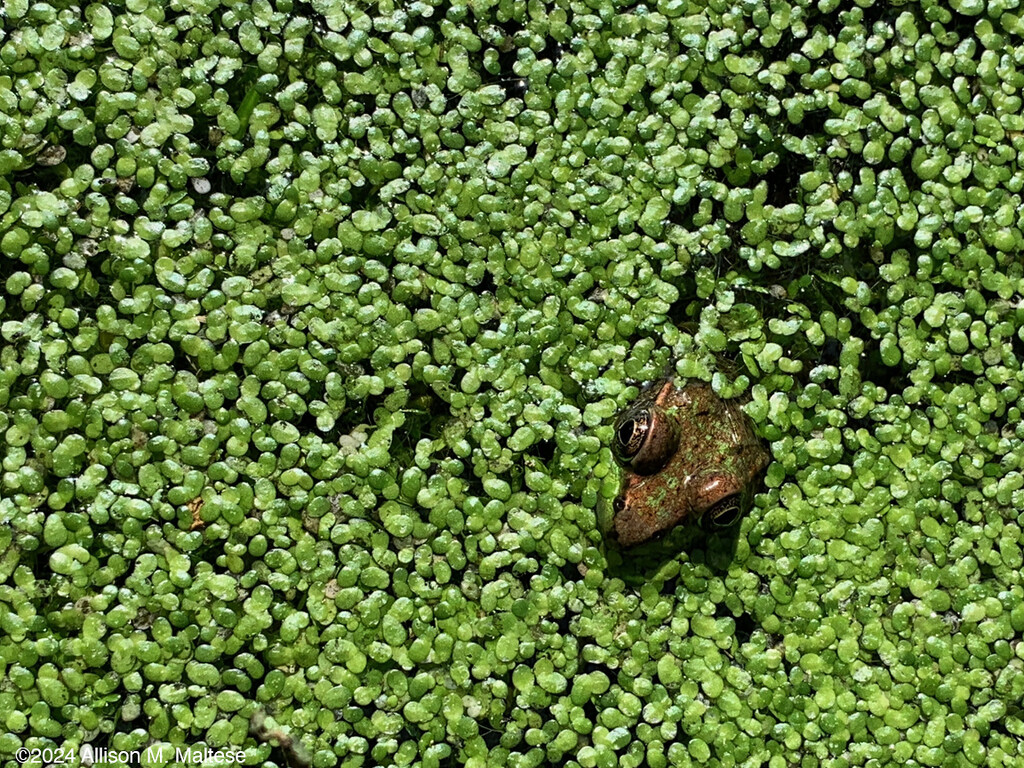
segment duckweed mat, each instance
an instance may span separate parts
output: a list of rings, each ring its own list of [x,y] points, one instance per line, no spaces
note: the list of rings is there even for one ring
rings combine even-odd
[[[608,0],[330,0],[4,1],[0,30],[0,761],[42,763],[47,748],[140,751],[143,766],[180,763],[173,749],[242,751],[246,765],[341,766],[845,768],[849,766],[1024,766],[1024,587],[1022,583],[1024,282],[1022,243],[1024,28],[1019,1],[681,0],[616,4]],[[667,370],[743,399],[773,458],[749,512],[732,533],[679,528],[665,540],[623,554],[602,533],[620,478],[610,450],[614,415]]]

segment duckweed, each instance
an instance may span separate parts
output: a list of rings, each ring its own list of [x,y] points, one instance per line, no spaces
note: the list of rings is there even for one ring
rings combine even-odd
[[[247,764],[334,766],[742,766],[1021,765],[1024,761],[1024,466],[1024,316],[1021,21],[1016,3],[759,0],[351,2],[173,0],[81,5],[10,0],[0,36],[0,475],[0,761],[13,766],[20,748],[241,749]],[[753,506],[731,534],[683,528],[625,557],[602,535],[620,478],[610,450],[614,417],[645,384],[670,372],[711,382],[722,397],[741,397],[773,457]]]

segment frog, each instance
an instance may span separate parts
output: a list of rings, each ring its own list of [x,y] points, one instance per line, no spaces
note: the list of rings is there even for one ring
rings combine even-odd
[[[653,384],[618,414],[614,424],[614,453],[623,467],[623,480],[612,518],[613,535],[624,549],[641,544],[684,522],[710,523],[713,528],[730,527],[738,518],[745,498],[771,459],[739,401],[721,399],[706,382],[668,378]]]

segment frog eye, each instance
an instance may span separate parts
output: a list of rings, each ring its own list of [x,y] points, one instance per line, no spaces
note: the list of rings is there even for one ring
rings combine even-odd
[[[705,519],[709,521],[712,526],[716,528],[726,528],[731,526],[740,518],[740,494],[732,494],[715,503],[705,514]]]
[[[652,474],[663,468],[678,447],[678,436],[673,420],[657,408],[628,412],[618,421],[615,428],[615,452],[621,461],[639,474]]]
[[[719,470],[711,470],[694,478],[692,489],[694,506],[698,509],[703,509],[702,519],[717,528],[729,527],[739,516],[741,504],[741,489],[738,485],[735,477]]]
[[[625,418],[616,427],[617,452],[623,460],[628,461],[638,454],[646,438],[651,424],[650,412],[643,411]]]

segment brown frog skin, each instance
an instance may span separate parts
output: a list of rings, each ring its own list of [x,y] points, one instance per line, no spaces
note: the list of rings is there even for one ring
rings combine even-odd
[[[644,392],[616,418],[614,442],[615,452],[624,467],[623,488],[616,504],[613,520],[614,534],[621,546],[628,547],[641,543],[683,521],[709,520],[713,523],[724,524],[738,513],[742,493],[769,463],[769,454],[758,438],[751,422],[736,401],[724,401],[716,395],[708,383],[686,381],[680,386],[670,379],[656,384]]]

